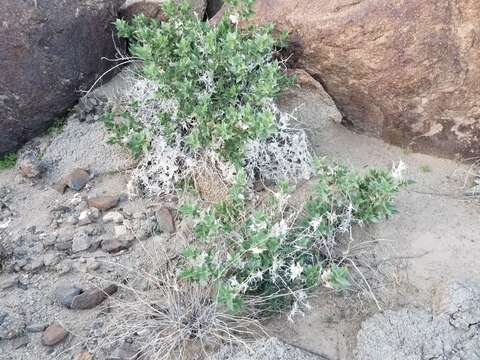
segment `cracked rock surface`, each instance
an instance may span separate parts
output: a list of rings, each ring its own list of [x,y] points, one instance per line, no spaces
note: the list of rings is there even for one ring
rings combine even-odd
[[[448,360],[480,360],[480,283],[465,283],[455,282],[448,286],[437,312],[435,313],[423,309],[413,308],[405,308],[395,311],[389,311],[373,316],[362,324],[362,328],[358,335],[357,354],[357,360],[425,360],[429,359]]]
[[[261,339],[250,345],[248,349],[227,346],[220,350],[213,358],[215,360],[287,360],[293,359],[300,360],[321,360],[325,358],[297,347],[289,345],[275,338],[271,338],[267,339]]]

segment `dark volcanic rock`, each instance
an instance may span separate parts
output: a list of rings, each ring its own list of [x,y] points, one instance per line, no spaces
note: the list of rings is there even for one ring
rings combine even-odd
[[[114,57],[114,45],[112,39],[112,25],[122,0],[44,0],[40,1],[10,0],[1,0],[0,5],[0,62],[2,66],[0,73],[0,154],[14,150],[29,139],[47,128],[54,118],[61,115],[74,104],[81,94],[78,90],[88,88],[95,79],[112,65],[108,62],[100,59],[104,57]]]
[[[100,304],[110,296],[114,294],[119,288],[115,285],[110,285],[104,289],[94,288],[90,289],[74,297],[70,307],[73,309],[82,310],[87,309],[91,309]]]

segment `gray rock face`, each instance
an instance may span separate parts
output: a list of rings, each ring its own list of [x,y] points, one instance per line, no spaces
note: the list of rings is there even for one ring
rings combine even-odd
[[[258,340],[247,349],[236,347],[232,347],[226,346],[213,356],[213,360],[293,360],[291,359],[299,360],[320,360],[325,359],[323,356],[311,353],[296,347],[284,343],[275,338],[271,338],[269,339],[264,339]]]
[[[437,315],[423,309],[408,308],[376,315],[364,322],[357,338],[357,360],[415,360],[430,359],[453,360],[480,360],[480,284],[474,284],[452,283],[447,290]]]
[[[109,62],[100,60],[103,56],[111,58],[114,54],[111,24],[116,17],[118,7],[122,4],[120,0],[47,0],[37,1],[1,0],[0,5],[0,61],[2,67],[0,74],[0,154],[15,150],[23,143],[48,127],[49,123],[72,106],[81,95],[78,90],[90,86],[101,73],[111,66]]]
[[[114,294],[119,288],[115,285],[109,285],[103,289],[95,288],[89,289],[74,297],[71,304],[72,309],[80,310],[91,309],[100,304],[110,296]]]

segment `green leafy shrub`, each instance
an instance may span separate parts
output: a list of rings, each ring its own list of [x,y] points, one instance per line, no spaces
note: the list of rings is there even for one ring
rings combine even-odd
[[[7,154],[0,156],[0,169],[6,169],[14,167],[16,163],[17,159],[17,155],[14,153],[11,153]]]
[[[233,312],[241,310],[253,298],[262,310],[279,310],[287,303],[301,304],[307,290],[321,284],[340,291],[349,285],[350,276],[344,257],[336,255],[340,234],[351,232],[352,226],[374,223],[391,216],[395,212],[394,197],[403,184],[398,175],[399,171],[373,169],[362,175],[344,166],[317,160],[318,179],[311,196],[300,210],[289,205],[290,190],[287,183],[282,183],[261,204],[251,204],[248,194],[248,183],[255,172],[274,160],[271,149],[281,147],[282,139],[298,139],[289,143],[308,145],[304,134],[285,133],[281,140],[273,138],[282,131],[282,120],[272,100],[292,82],[281,71],[281,65],[273,54],[284,38],[277,41],[272,34],[273,26],[238,28],[239,18],[250,16],[252,0],[231,0],[235,13],[226,14],[217,26],[213,27],[191,14],[188,5],[177,6],[171,1],[164,2],[164,10],[167,20],[161,23],[138,15],[131,24],[119,19],[116,24],[119,35],[130,40],[132,56],[142,62],[137,82],[132,86],[128,104],[116,112],[105,116],[105,124],[114,132],[110,141],[126,144],[138,158],[148,150],[138,168],[146,188],[163,191],[178,186],[179,174],[196,167],[199,159],[211,157],[218,168],[235,166],[236,178],[225,201],[206,205],[200,201],[181,205],[180,214],[194,223],[192,232],[193,240],[182,252],[181,278],[195,283],[212,284],[215,288],[215,301]],[[294,156],[301,166],[291,173],[310,175],[311,158],[307,149]],[[260,158],[250,162],[245,158],[248,151]],[[277,173],[267,167],[266,173],[277,179]],[[255,143],[267,139],[264,143]]]
[[[184,205],[181,209],[182,215],[192,217],[195,221],[194,232],[197,246],[188,246],[183,253],[185,261],[182,276],[193,281],[213,281],[217,286],[217,300],[233,311],[240,309],[245,299],[251,296],[260,297],[276,307],[280,299],[292,301],[297,300],[297,294],[323,282],[326,286],[339,290],[349,285],[347,267],[334,257],[337,237],[340,233],[350,232],[353,225],[373,223],[389,216],[395,212],[393,200],[396,194],[404,184],[389,171],[372,169],[366,175],[361,175],[344,166],[328,164],[324,161],[317,161],[318,179],[311,198],[306,202],[303,210],[296,211],[288,205],[288,184],[281,185],[279,191],[272,194],[266,203],[254,208],[249,206],[244,195],[244,177],[240,175],[227,200],[203,210],[191,204]]]
[[[277,40],[272,36],[273,26],[239,28],[235,16],[225,16],[215,28],[193,15],[185,2],[180,6],[169,0],[162,6],[167,19],[160,23],[142,16],[135,17],[131,23],[118,19],[116,25],[119,36],[130,39],[130,50],[133,57],[142,60],[141,76],[158,84],[155,96],[162,100],[171,101],[175,104],[175,112],[160,112],[155,119],[161,126],[162,135],[171,141],[180,135],[185,145],[191,153],[207,148],[215,150],[228,160],[240,165],[243,161],[245,144],[248,140],[267,137],[276,131],[276,118],[271,108],[272,100],[292,82],[282,73],[279,61],[272,56],[276,48],[285,38]],[[142,126],[137,127],[133,122],[137,120],[128,113],[123,113],[124,125],[110,121],[106,124],[117,134],[111,140],[125,143],[138,155],[148,141],[148,134],[137,136],[135,141],[122,141],[126,132],[142,133]],[[233,1],[233,5],[240,6],[240,16],[249,16],[252,1]]]
[[[179,6],[168,0],[164,4],[165,21],[161,23],[138,16],[130,23],[118,19],[116,25],[119,35],[129,39],[133,58],[142,62],[138,72],[126,80],[131,81],[122,94],[112,100],[112,112],[104,115],[104,122],[112,134],[109,142],[126,145],[140,161],[132,174],[132,181],[144,195],[153,196],[175,193],[179,196],[182,238],[189,241],[179,257],[160,256],[146,268],[135,269],[134,273],[150,283],[148,291],[137,291],[129,286],[134,301],[121,304],[121,311],[106,334],[108,345],[136,337],[138,347],[166,359],[183,352],[185,344],[197,339],[203,347],[212,337],[235,342],[249,332],[239,325],[243,317],[258,320],[263,314],[283,310],[291,304],[291,314],[303,310],[309,290],[321,284],[337,291],[347,288],[355,279],[350,269],[357,268],[347,252],[341,251],[341,241],[351,239],[352,226],[379,222],[395,213],[394,197],[405,183],[401,178],[402,165],[390,171],[373,169],[362,175],[347,167],[318,160],[316,166],[317,179],[310,197],[298,208],[290,204],[291,187],[284,179],[309,179],[313,172],[313,161],[304,130],[289,126],[288,117],[274,106],[274,98],[293,81],[283,74],[274,53],[286,38],[274,39],[271,26],[238,28],[238,21],[251,15],[252,0],[227,0],[232,7],[215,28],[192,15],[187,4]],[[276,184],[275,189],[266,189],[267,197],[253,195],[253,182],[259,179]],[[216,190],[213,197],[205,196],[203,190],[209,185]],[[198,191],[193,198],[184,194],[191,185]],[[146,258],[157,258],[161,253],[154,250]]]
[[[132,153],[133,157],[137,159],[142,155],[149,146],[147,133],[145,131],[137,121],[133,118],[132,114],[126,112],[117,117],[115,117],[113,113],[107,113],[103,115],[102,119],[107,127],[112,130],[112,134],[106,143],[113,144],[120,143],[128,147]]]

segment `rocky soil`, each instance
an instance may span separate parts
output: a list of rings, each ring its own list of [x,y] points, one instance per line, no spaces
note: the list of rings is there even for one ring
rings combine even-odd
[[[141,268],[148,260],[148,250],[152,244],[174,254],[179,243],[173,234],[177,226],[173,199],[147,199],[130,196],[128,184],[134,162],[121,148],[105,144],[106,132],[98,117],[102,106],[102,92],[78,106],[62,129],[55,134],[36,138],[22,149],[16,169],[0,171],[0,359],[89,359],[96,346],[105,340],[105,326],[117,300],[126,295],[122,286],[127,270]],[[464,195],[464,182],[468,167],[451,161],[406,152],[377,140],[350,132],[339,124],[338,112],[332,112],[331,99],[314,86],[306,86],[287,95],[281,105],[297,115],[299,124],[310,129],[310,137],[316,152],[361,168],[370,165],[390,166],[392,161],[403,160],[409,167],[409,176],[417,182],[402,193],[399,199],[399,214],[385,224],[356,231],[358,265],[372,288],[377,304],[363,284],[350,293],[335,294],[321,288],[312,299],[310,311],[292,323],[283,318],[271,319],[266,329],[281,340],[260,340],[248,350],[223,349],[216,355],[218,359],[354,359],[426,359],[425,353],[441,359],[477,359],[480,297],[478,263],[480,253],[479,222],[480,208],[477,203],[467,201]],[[102,358],[127,359],[136,351],[126,344],[113,344],[102,353]],[[411,333],[421,334],[426,352],[419,352]],[[310,184],[306,183],[299,189],[298,196],[304,196]],[[463,350],[452,357],[445,357],[447,344],[449,351]],[[439,339],[443,344],[441,349],[428,339]],[[395,357],[400,348],[404,351],[404,357]],[[111,92],[114,82],[102,90]]]

